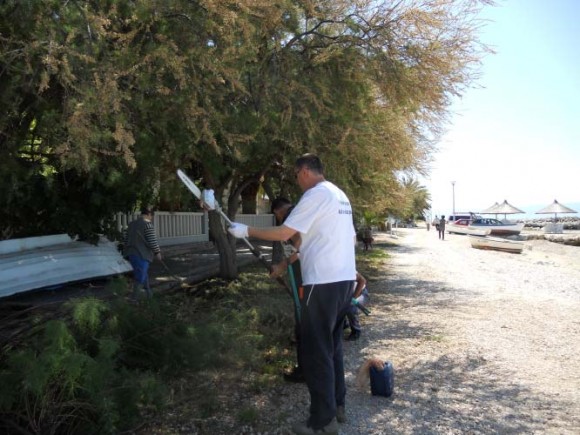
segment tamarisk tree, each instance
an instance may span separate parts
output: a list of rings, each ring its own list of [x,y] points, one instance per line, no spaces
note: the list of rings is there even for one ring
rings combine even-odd
[[[175,169],[182,168],[204,187],[213,188],[233,219],[243,197],[246,211],[260,186],[272,197],[281,193],[298,198],[292,175],[293,161],[303,152],[316,152],[325,161],[328,176],[348,193],[357,209],[380,213],[395,207],[402,191],[397,174],[425,171],[444,123],[451,98],[462,93],[476,77],[478,61],[486,49],[477,42],[478,10],[491,2],[472,0],[429,1],[425,0],[230,0],[168,1],[126,0],[89,1],[9,0],[0,4],[0,101],[7,110],[0,114],[0,169],[5,176],[0,181],[0,219],[3,238],[63,231],[88,237],[107,230],[114,212],[132,210],[138,203],[158,203],[171,210],[191,209],[194,203],[175,177]],[[221,255],[221,272],[224,277],[237,277],[234,240],[229,239],[218,216],[210,212],[210,228]]]

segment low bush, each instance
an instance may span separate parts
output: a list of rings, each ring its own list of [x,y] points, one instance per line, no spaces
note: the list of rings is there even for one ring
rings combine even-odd
[[[15,347],[7,350],[0,363],[0,433],[93,434],[115,433],[133,428],[147,410],[161,409],[176,398],[175,380],[195,372],[213,371],[225,369],[239,373],[250,371],[258,373],[253,382],[273,382],[271,373],[279,371],[294,358],[285,346],[293,327],[292,301],[268,279],[266,274],[251,272],[232,282],[204,283],[207,288],[194,298],[184,293],[157,297],[135,306],[127,303],[123,296],[126,283],[117,280],[112,282],[108,292],[117,296],[108,301],[92,298],[78,299],[64,305],[57,319],[42,321]],[[214,399],[199,402],[198,415],[204,417],[217,410]],[[240,420],[250,421],[256,417],[249,411],[240,414]]]

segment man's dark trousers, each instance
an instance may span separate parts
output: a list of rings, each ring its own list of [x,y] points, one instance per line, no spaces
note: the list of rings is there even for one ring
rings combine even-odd
[[[350,307],[352,295],[354,290],[354,281],[344,281],[333,283],[310,285],[304,286],[304,294],[301,303],[301,351],[302,367],[311,398],[309,425],[315,429],[320,429],[329,423],[336,415],[336,406],[344,406],[346,392],[342,345],[344,317]]]
[[[297,367],[300,373],[303,372],[301,364],[301,358],[300,356],[302,351],[301,338],[301,323],[300,318],[298,313],[300,309],[300,303],[296,304],[294,301],[295,331],[296,346],[297,356]],[[296,290],[298,293],[298,297],[303,290],[302,287],[302,278],[301,271],[300,260],[296,260],[295,262],[290,265],[294,278],[294,282],[296,286]]]

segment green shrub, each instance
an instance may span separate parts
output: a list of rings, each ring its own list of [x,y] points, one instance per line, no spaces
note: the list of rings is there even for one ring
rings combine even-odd
[[[98,434],[115,433],[135,427],[145,409],[160,409],[167,405],[170,396],[168,382],[189,372],[210,372],[227,371],[231,377],[250,375],[250,388],[261,390],[276,382],[277,374],[295,357],[285,346],[293,330],[292,300],[261,271],[257,273],[242,274],[240,280],[227,283],[217,281],[198,297],[192,298],[182,293],[166,297],[156,297],[136,306],[128,304],[123,297],[126,284],[123,280],[113,280],[111,292],[119,296],[107,301],[91,298],[78,299],[65,305],[58,320],[43,321],[39,316],[31,334],[17,341],[26,345],[8,350],[0,365],[0,432],[13,432],[55,434]],[[207,393],[196,403],[197,415],[209,416],[220,409],[218,397]],[[255,410],[247,409],[239,415],[240,420],[250,423],[256,419]]]
[[[96,338],[96,352],[92,357],[80,347],[70,327],[62,320],[54,320],[46,323],[40,332],[26,348],[11,352],[0,372],[0,383],[4,386],[0,392],[0,412],[3,420],[14,428],[36,433],[115,433],[121,428],[130,427],[136,420],[140,406],[157,405],[162,402],[163,386],[149,373],[119,368],[117,357],[121,342],[113,338]]]

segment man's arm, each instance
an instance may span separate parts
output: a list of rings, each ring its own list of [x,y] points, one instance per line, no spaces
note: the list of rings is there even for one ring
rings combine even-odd
[[[362,293],[364,289],[366,286],[366,280],[358,271],[356,274],[356,286],[355,291],[353,296],[355,299],[359,297]]]
[[[298,255],[298,251],[301,244],[301,238],[299,233],[297,232],[290,238],[291,246],[284,245],[280,242],[274,242],[275,247],[281,246],[283,254],[288,256],[288,253],[285,253],[285,248],[292,247],[293,249],[293,253],[287,257],[280,258],[273,255],[271,272],[270,277],[277,277],[281,276],[285,273],[288,266],[293,263],[299,259]]]
[[[257,238],[262,240],[277,241],[285,241],[291,238],[297,231],[291,228],[284,225],[279,226],[262,228],[254,227],[248,227],[248,233],[249,237]]]
[[[149,222],[147,222],[144,231],[145,240],[147,244],[157,259],[161,260],[161,256],[160,249],[153,225]]]

